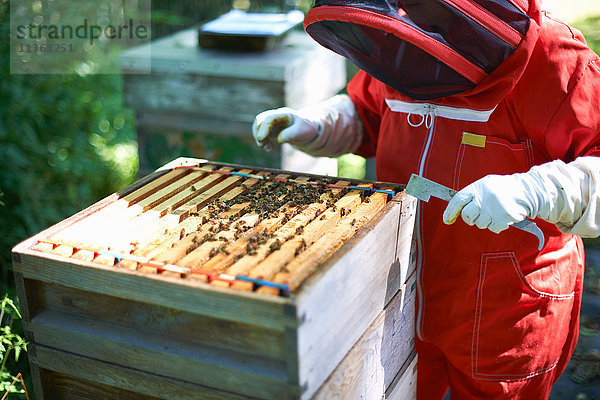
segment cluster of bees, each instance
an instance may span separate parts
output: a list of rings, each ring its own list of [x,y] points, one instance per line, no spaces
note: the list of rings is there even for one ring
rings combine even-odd
[[[233,222],[235,231],[234,239],[239,239],[246,232],[260,223],[264,219],[277,217],[280,211],[284,210],[285,214],[281,223],[282,226],[297,213],[302,211],[309,205],[316,202],[324,202],[321,198],[323,194],[329,194],[331,199],[327,200],[327,208],[335,208],[332,189],[327,188],[327,180],[320,181],[316,184],[303,184],[291,181],[281,181],[270,178],[263,181],[259,184],[248,187],[241,185],[246,189],[243,193],[228,201],[214,200],[208,204],[209,217],[203,216],[202,225],[207,223],[211,219],[217,219],[219,215],[231,209],[236,204],[250,203],[245,209],[245,213],[253,213],[259,215],[256,222],[252,227],[243,220],[237,220],[239,216],[234,214],[229,217],[229,221],[220,221],[209,229],[209,233],[200,238],[194,237],[186,252],[188,254],[208,241],[223,241],[221,245],[212,249],[210,254],[211,258],[219,253],[228,255],[227,246],[229,240],[218,233],[229,229]],[[250,237],[246,246],[246,254],[255,255],[258,248],[271,239],[274,235],[265,231]],[[278,239],[269,245],[269,254],[279,249],[284,242]],[[295,253],[298,254],[307,247],[304,240]],[[302,225],[296,229],[296,235],[301,235],[303,230]],[[285,241],[292,239],[295,235],[290,235]],[[242,258],[243,254],[237,256],[237,259]],[[185,231],[180,235],[185,237]],[[343,189],[345,193],[348,189]]]

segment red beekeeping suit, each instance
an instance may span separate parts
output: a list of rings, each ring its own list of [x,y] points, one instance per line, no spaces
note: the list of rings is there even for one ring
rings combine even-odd
[[[369,72],[360,71],[349,84],[347,89],[364,125],[363,141],[358,154],[376,158],[378,180],[406,183],[413,172],[457,190],[489,174],[510,174],[527,171],[533,166],[560,159],[569,162],[580,156],[600,156],[600,60],[586,45],[580,33],[539,10],[538,3],[517,0],[509,2],[529,17],[528,26],[515,28],[521,35],[493,24],[488,29],[512,43],[512,49],[490,68],[472,69],[461,75],[470,77],[464,83],[443,69],[434,73],[446,79],[443,85],[418,85],[421,65],[417,54],[411,60],[416,82],[385,80],[396,89],[376,79],[392,75],[393,56],[380,69],[373,68],[353,50],[359,44],[347,42],[341,53]],[[469,226],[461,220],[449,226],[441,222],[446,203],[433,198],[427,203],[420,202],[415,233],[418,243],[416,336],[418,356],[418,399],[441,399],[450,384],[453,399],[545,399],[570,358],[577,340],[584,262],[583,246],[580,237],[563,233],[554,225],[540,219],[535,221],[545,234],[545,246],[538,252],[535,236],[513,228],[497,234]],[[309,14],[305,25],[311,35],[310,25],[334,15],[339,20],[362,18],[363,27],[388,26],[394,23],[386,14],[381,19],[370,10],[357,16],[340,0]],[[427,37],[413,37],[407,29],[405,40],[434,55],[444,50],[444,65],[452,64],[455,70],[464,67],[464,60],[445,50],[428,49]],[[484,1],[438,0],[456,5],[464,12],[480,12]],[[385,61],[385,34],[377,38],[371,33],[373,53]]]

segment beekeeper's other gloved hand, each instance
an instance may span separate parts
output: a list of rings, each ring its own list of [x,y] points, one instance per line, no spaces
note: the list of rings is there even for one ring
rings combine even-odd
[[[316,156],[326,156],[333,157],[355,151],[360,145],[362,138],[362,125],[354,104],[347,95],[339,95],[317,105],[295,110],[287,107],[266,111],[257,115],[252,127],[253,136],[258,146],[269,149],[274,141],[281,143],[289,143],[301,150]]]
[[[600,235],[600,157],[587,156],[579,158],[568,164],[558,160],[534,167],[529,172],[510,175],[489,175],[476,181],[459,191],[449,203],[443,215],[443,221],[447,224],[453,224],[460,214],[467,224],[472,225],[498,233],[506,229],[511,225],[526,218],[539,218],[555,224],[561,231],[586,237],[596,237]]]

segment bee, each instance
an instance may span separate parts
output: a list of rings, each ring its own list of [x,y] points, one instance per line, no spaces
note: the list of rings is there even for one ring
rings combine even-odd
[[[301,244],[296,248],[295,252],[295,256],[298,256],[305,248],[306,250],[307,245],[306,241],[303,239],[302,238]]]
[[[282,244],[280,240],[278,239],[277,239],[269,246],[269,250],[268,254],[270,254],[277,250],[281,248],[281,244]]]

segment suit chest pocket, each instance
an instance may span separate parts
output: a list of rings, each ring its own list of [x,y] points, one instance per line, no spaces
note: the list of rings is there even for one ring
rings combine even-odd
[[[533,150],[531,141],[527,140],[519,143],[514,143],[502,138],[475,134],[463,131],[461,142],[456,157],[453,182],[453,189],[458,190],[483,177],[490,174],[504,175],[528,171],[533,165]]]

